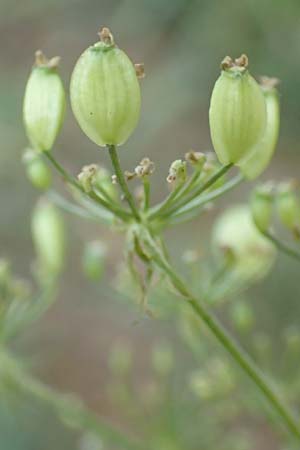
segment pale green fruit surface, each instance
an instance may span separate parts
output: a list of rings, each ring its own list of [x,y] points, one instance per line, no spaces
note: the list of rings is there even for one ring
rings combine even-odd
[[[123,51],[115,47],[105,48],[99,43],[86,50],[81,56],[76,64],[72,75],[70,87],[71,104],[75,116],[83,132],[95,143],[100,146],[111,145],[119,145],[125,142],[133,132],[139,120],[141,100],[140,88],[134,65]]]
[[[219,160],[222,164],[237,163],[249,155],[254,150],[255,146],[263,136],[266,124],[266,109],[265,100],[260,87],[248,71],[243,73],[228,70],[222,72],[215,84],[212,94],[209,113],[209,117],[211,136],[214,148]]]
[[[249,179],[255,179],[267,168],[274,153],[278,139],[280,122],[280,112],[278,95],[276,91],[274,90],[265,93],[265,97],[267,114],[267,121],[265,131],[261,139],[255,148],[254,152],[246,160],[241,162],[240,168],[245,177]]]
[[[241,281],[251,281],[265,276],[271,268],[275,260],[276,252],[275,247],[257,229],[253,221],[250,209],[247,205],[237,205],[226,210],[217,220],[214,226],[213,233],[213,245],[218,255],[221,256],[224,249],[230,249],[234,256],[235,260],[234,270]]]
[[[27,83],[25,93],[23,107],[23,115],[25,127],[28,138],[35,149],[41,151],[47,151],[51,149],[60,130],[63,122],[65,111],[65,94],[62,82],[55,68],[41,67],[35,67],[32,71]]]
[[[35,248],[38,258],[38,262],[40,265],[42,270],[51,274],[55,274],[61,271],[63,267],[65,259],[65,228],[62,216],[57,208],[50,202],[43,200],[38,203],[33,213],[32,220],[32,235]]]

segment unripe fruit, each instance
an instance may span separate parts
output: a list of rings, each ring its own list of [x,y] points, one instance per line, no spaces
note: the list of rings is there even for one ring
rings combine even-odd
[[[244,161],[240,165],[241,171],[247,179],[255,179],[267,168],[273,155],[278,140],[280,120],[279,99],[278,92],[275,87],[279,80],[264,77],[262,81],[263,83],[262,88],[266,103],[267,121],[264,133],[261,139],[255,148],[254,152]]]
[[[250,203],[252,216],[254,222],[258,229],[262,232],[266,232],[269,228],[271,223],[272,213],[272,205],[273,201],[272,188],[272,184],[268,184],[254,189],[251,195]]]
[[[44,199],[42,199],[36,206],[32,218],[32,232],[33,240],[38,259],[39,267],[44,274],[55,275],[59,273],[63,268],[65,257],[65,229],[63,219],[58,209],[51,203]]]
[[[86,277],[93,281],[97,281],[100,280],[104,271],[106,254],[107,252],[106,246],[100,241],[94,241],[86,244],[83,255],[82,261],[82,265],[84,273]]]
[[[23,117],[27,135],[34,149],[41,151],[47,151],[51,149],[60,130],[63,122],[65,110],[65,93],[61,79],[57,72],[58,58],[53,58],[48,61],[41,52],[36,52],[36,64],[32,71],[27,83],[25,92],[23,108]]]
[[[34,187],[41,190],[47,190],[51,185],[52,181],[52,177],[51,172],[47,165],[43,161],[40,154],[35,151],[29,149],[24,153],[23,160],[25,165],[27,177]]]
[[[274,245],[258,231],[253,222],[251,213],[248,205],[238,205],[228,209],[218,218],[213,230],[213,243],[219,256],[230,250],[234,256],[234,271],[237,278],[243,282],[248,282],[257,279],[266,275],[274,263],[276,252]]]
[[[300,204],[298,199],[294,191],[293,181],[289,183],[282,183],[278,188],[278,192],[276,198],[276,204],[278,215],[283,225],[292,231],[296,231],[300,224]]]
[[[103,29],[100,33],[101,41],[88,48],[80,57],[76,64],[71,78],[70,93],[73,112],[83,132],[94,142],[99,146],[114,145],[119,145],[125,142],[132,133],[136,126],[140,115],[140,88],[134,65],[123,51],[115,46],[113,38],[108,29]]]
[[[247,56],[243,55],[234,62],[228,56],[222,63],[222,72],[213,89],[209,113],[210,128],[213,145],[219,160],[223,164],[227,164],[231,163],[236,164],[250,155],[261,138],[265,129],[266,121],[266,109],[265,100],[260,87],[247,70],[248,61]]]

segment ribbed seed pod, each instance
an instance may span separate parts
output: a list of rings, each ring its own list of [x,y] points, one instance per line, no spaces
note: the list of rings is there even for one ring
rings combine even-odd
[[[293,182],[286,182],[279,185],[277,194],[276,199],[276,206],[278,215],[280,220],[284,226],[293,231],[300,226],[300,204],[295,192],[295,187]]]
[[[234,61],[230,58],[226,57],[222,64],[222,72],[214,87],[212,94],[209,113],[210,128],[213,145],[219,160],[222,164],[237,163],[246,157],[250,156],[256,145],[262,137],[266,123],[266,109],[265,100],[260,87],[247,70],[248,61],[247,56],[243,55]]]
[[[36,206],[32,218],[32,235],[35,248],[38,258],[39,267],[42,272],[51,275],[59,273],[63,267],[65,259],[65,229],[63,219],[58,209],[51,203],[44,199],[42,199]]]
[[[253,222],[252,215],[250,209],[246,204],[233,206],[225,211],[217,220],[213,229],[213,242],[216,253],[219,257],[231,251],[234,257],[234,272],[237,278],[243,282],[250,282],[265,276],[271,268],[274,262],[276,254],[276,250],[273,244],[259,232]]]
[[[41,151],[47,151],[51,149],[60,130],[63,122],[65,110],[65,94],[62,82],[57,70],[59,58],[57,57],[47,60],[40,51],[36,53],[36,64],[33,69],[27,83],[25,93],[23,107],[23,117],[27,135],[34,149]]]
[[[38,154],[35,150],[27,149],[23,156],[23,160],[25,165],[26,173],[27,177],[34,187],[41,190],[47,190],[51,185],[52,181],[52,177],[51,172],[47,165],[46,165],[42,159],[41,154]]]
[[[108,29],[104,28],[100,33],[101,41],[90,47],[80,56],[72,74],[70,89],[71,103],[74,114],[83,132],[94,142],[99,146],[114,145],[119,145],[125,142],[132,133],[136,126],[140,115],[140,107],[141,101],[140,88],[134,65],[123,51],[115,46],[112,35]]]
[[[258,229],[263,232],[267,231],[271,225],[273,200],[272,187],[271,183],[254,189],[251,195],[250,206],[253,220]]]
[[[278,83],[278,79],[263,77],[262,82],[262,89],[266,103],[267,121],[264,133],[261,139],[255,148],[254,152],[246,160],[241,162],[240,168],[245,177],[252,180],[256,178],[267,168],[274,153],[278,139],[280,122],[280,117],[279,98],[277,89],[275,87]]]

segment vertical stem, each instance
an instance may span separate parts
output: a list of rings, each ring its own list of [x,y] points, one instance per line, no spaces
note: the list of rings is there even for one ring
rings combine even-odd
[[[145,212],[149,209],[150,197],[150,185],[148,176],[147,175],[143,177],[144,198],[144,212]]]
[[[119,160],[117,152],[116,147],[115,145],[108,145],[107,148],[108,148],[112,164],[116,175],[121,188],[130,207],[135,218],[139,223],[140,221],[140,217],[134,201],[133,197],[128,188]]]
[[[189,304],[199,318],[201,318],[222,345],[231,355],[239,366],[243,369],[256,385],[276,411],[292,434],[300,441],[300,429],[298,421],[284,404],[281,400],[276,392],[246,352],[242,348],[229,334],[222,325],[206,307],[194,296],[181,278],[164,258],[156,244],[151,237],[148,237],[147,242],[151,248],[153,253],[153,258],[156,263],[167,275],[174,286],[180,294],[186,298]]]

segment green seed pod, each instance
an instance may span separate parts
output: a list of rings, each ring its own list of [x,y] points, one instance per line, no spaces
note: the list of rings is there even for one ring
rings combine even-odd
[[[57,68],[59,57],[54,57],[48,61],[39,50],[36,54],[36,64],[33,69],[27,83],[24,100],[23,109],[23,117],[27,135],[34,149],[41,151],[47,151],[51,149],[60,130],[63,122],[65,110],[65,93],[61,79],[57,72]]]
[[[70,87],[71,105],[75,116],[84,133],[94,142],[100,146],[123,144],[129,138],[136,126],[140,115],[140,88],[134,65],[123,51],[115,46],[112,35],[108,29],[104,28],[99,34],[101,41],[88,48],[80,57],[76,64],[72,75]]]
[[[29,149],[25,151],[23,157],[23,161],[25,165],[27,177],[34,187],[41,190],[47,190],[51,186],[52,180],[52,175],[50,170],[47,166],[42,159],[40,154],[35,151]]]
[[[233,269],[237,277],[243,282],[254,281],[266,275],[271,268],[275,260],[276,250],[273,244],[258,231],[253,222],[251,212],[249,206],[242,204],[229,208],[219,217],[214,226],[213,233],[213,244],[217,255],[224,257],[224,251],[230,250],[234,256],[234,265]]]
[[[32,218],[32,232],[33,240],[38,259],[39,268],[41,269],[42,273],[53,275],[57,274],[62,270],[65,259],[65,229],[63,219],[58,209],[51,203],[43,199],[36,205]]]
[[[266,232],[269,228],[271,223],[273,198],[272,192],[273,186],[270,184],[266,184],[266,185],[255,188],[251,195],[250,203],[252,216],[254,222],[257,227],[261,232]]]
[[[267,120],[265,130],[263,135],[256,147],[254,152],[245,160],[241,162],[240,167],[241,171],[247,179],[253,180],[259,176],[268,166],[274,153],[278,140],[280,120],[279,98],[277,89],[275,87],[278,82],[277,79],[263,77],[262,82],[262,88],[266,104]]]
[[[107,253],[106,246],[102,242],[98,241],[94,241],[86,244],[84,250],[82,263],[83,271],[87,278],[93,281],[97,281],[101,279],[104,270],[106,253]]]
[[[282,183],[278,188],[276,199],[276,206],[278,215],[283,225],[290,230],[295,231],[299,227],[300,221],[300,205],[297,197],[294,191],[293,181],[286,183]]]
[[[236,301],[232,306],[231,314],[232,320],[236,328],[241,332],[248,332],[252,329],[254,322],[254,317],[253,310],[249,304],[243,301]]]
[[[219,160],[223,164],[238,163],[243,159],[251,154],[255,147],[262,137],[265,129],[266,121],[266,109],[265,100],[260,87],[247,70],[248,61],[247,56],[243,55],[234,61],[227,56],[222,63],[222,72],[214,87],[212,94],[209,113],[211,136],[214,147]]]

